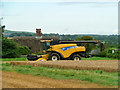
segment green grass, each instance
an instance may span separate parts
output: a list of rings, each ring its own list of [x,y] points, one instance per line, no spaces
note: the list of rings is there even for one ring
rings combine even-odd
[[[22,57],[20,58],[4,58],[0,59],[0,61],[24,61],[28,58]]]
[[[32,75],[45,77],[57,79],[72,79],[86,81],[98,84],[105,85],[118,85],[118,73],[116,72],[113,73],[101,71],[102,70],[90,70],[92,71],[88,70],[80,70],[64,69],[53,68],[45,67],[34,67],[29,65],[25,66],[12,66],[11,64],[7,63],[6,64],[2,64],[2,69],[3,71],[16,72],[25,74],[29,74]]]
[[[83,57],[80,59],[85,60],[119,60],[117,59],[105,57],[96,57],[84,58]]]
[[[119,60],[117,59],[110,58],[104,57],[96,57],[84,58],[82,56],[82,60]],[[4,58],[0,59],[0,61],[24,61],[28,58],[24,57],[20,57],[22,58]]]

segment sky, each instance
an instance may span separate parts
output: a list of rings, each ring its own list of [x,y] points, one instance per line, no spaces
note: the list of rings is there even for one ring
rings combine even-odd
[[[7,30],[20,31],[36,32],[36,28],[40,28],[42,29],[42,33],[50,33],[69,34],[99,34],[103,35],[108,34],[106,35],[117,34],[118,32],[118,0],[1,0],[1,2],[0,6],[1,12],[0,17],[4,17],[3,18],[1,21],[2,24],[5,25]]]

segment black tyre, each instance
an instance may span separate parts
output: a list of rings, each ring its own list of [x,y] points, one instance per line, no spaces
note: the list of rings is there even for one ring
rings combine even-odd
[[[74,56],[73,54],[72,60],[77,61],[81,60],[81,58],[79,54],[75,54]]]
[[[49,60],[55,61],[60,60],[60,55],[56,53],[52,53],[51,55],[50,53]]]

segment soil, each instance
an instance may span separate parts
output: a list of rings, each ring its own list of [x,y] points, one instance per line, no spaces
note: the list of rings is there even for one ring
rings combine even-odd
[[[2,71],[2,88],[117,88],[117,86],[103,86],[96,84],[82,81],[78,80],[59,80],[48,78],[35,76],[22,74],[14,72],[8,72]]]
[[[39,62],[33,61],[13,61],[9,62],[12,63],[14,65],[31,65],[36,67],[39,66],[54,67],[68,69],[84,70],[103,70],[109,72],[117,72],[118,70],[118,60],[83,60],[79,61],[65,60],[61,60],[57,61],[37,61]]]

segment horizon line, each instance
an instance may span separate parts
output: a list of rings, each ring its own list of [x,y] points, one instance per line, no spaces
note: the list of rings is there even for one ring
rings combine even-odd
[[[100,33],[79,33],[79,34],[78,33],[71,34],[71,33],[54,33],[54,32],[51,32],[51,33],[42,33],[42,34],[58,34],[61,35],[64,34],[64,35],[80,35],[80,34],[82,35],[83,34],[83,35],[120,35],[118,32],[117,34],[113,33],[112,34],[100,34]],[[16,32],[28,32],[28,33],[36,33],[36,32],[31,32],[31,31],[16,31]],[[14,32],[14,30],[7,30],[7,31],[13,31]],[[5,29],[6,30],[6,29]]]

